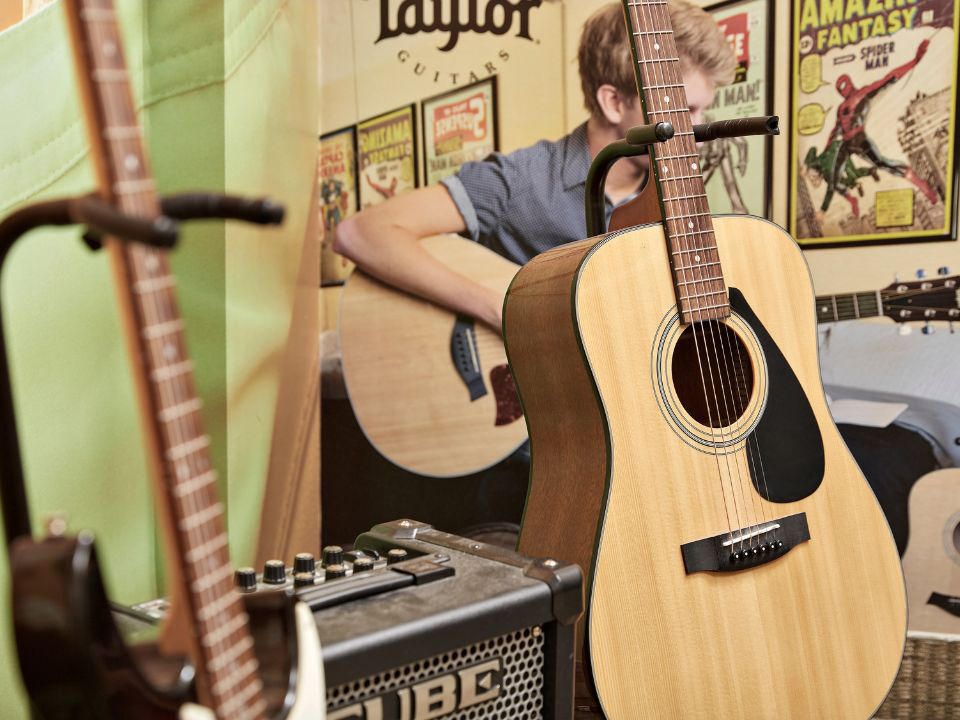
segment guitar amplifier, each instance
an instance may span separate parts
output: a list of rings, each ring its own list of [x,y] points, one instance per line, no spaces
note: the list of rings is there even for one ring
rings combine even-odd
[[[582,608],[582,577],[579,567],[547,559],[531,559],[505,549],[442,532],[415,521],[403,520],[382,524],[359,536],[352,551],[325,558],[324,567],[314,574],[316,584],[295,587],[292,571],[270,568],[271,578],[249,579],[248,590],[291,593],[312,608],[320,636],[327,693],[327,720],[569,720],[573,715],[575,625]],[[136,614],[156,617],[164,611],[153,601],[130,609]]]

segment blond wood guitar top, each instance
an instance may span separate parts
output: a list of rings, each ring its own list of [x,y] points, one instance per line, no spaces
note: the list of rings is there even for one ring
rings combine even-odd
[[[956,532],[960,521],[960,469],[950,468],[929,473],[918,480],[911,490],[909,498],[909,539],[903,559],[903,567],[907,585],[909,613],[909,627],[910,631],[960,634],[960,617],[928,602],[933,592],[958,600],[950,605],[960,614],[960,537]]]
[[[660,225],[631,229],[602,243],[594,239],[533,260],[516,279],[505,312],[507,342],[530,425],[533,466],[520,550],[580,562],[589,578],[585,629],[589,664],[604,712],[610,720],[641,718],[868,718],[882,701],[897,674],[906,632],[905,591],[893,537],[875,498],[842,441],[828,411],[819,378],[813,296],[809,274],[798,247],[782,229],[755,217],[716,217],[717,242],[727,286],[739,289],[792,368],[811,406],[823,443],[826,467],[820,487],[799,502],[767,502],[749,485],[734,485],[749,462],[741,446],[722,458],[691,445],[679,426],[705,428],[688,415],[668,421],[655,389],[660,329],[676,308],[666,243]],[[729,531],[731,515],[723,500],[740,508],[740,527],[805,512],[811,538],[766,565],[735,572],[685,572],[680,545]],[[573,360],[588,366],[596,385],[582,389],[581,370],[551,370],[536,364],[534,348],[563,323],[536,308],[564,286],[574,295],[575,331],[584,352]],[[551,437],[567,443],[578,434],[586,439],[574,450],[551,447]],[[555,362],[578,353],[558,343],[549,350]],[[576,472],[542,458],[565,452]],[[582,510],[600,504],[601,511],[590,526]],[[764,380],[763,357],[750,356],[756,374]],[[513,343],[526,315],[528,340]],[[601,418],[601,430],[593,430],[578,418]],[[578,413],[555,398],[574,397]],[[758,407],[759,379],[747,410]],[[557,427],[568,422],[581,425],[571,434]],[[545,279],[562,266],[559,281]]]
[[[506,355],[500,335],[482,323],[474,323],[476,349],[487,393],[473,402],[451,359],[450,343],[455,314],[355,271],[347,282],[340,301],[340,337],[344,378],[351,404],[365,435],[379,452],[400,467],[426,476],[453,477],[480,471],[504,459],[527,439],[526,427],[522,417],[497,426],[497,401],[490,370],[500,366],[499,375],[506,373]],[[438,236],[422,240],[427,250],[442,262],[483,285],[504,293],[519,267],[475,242],[455,236]]]

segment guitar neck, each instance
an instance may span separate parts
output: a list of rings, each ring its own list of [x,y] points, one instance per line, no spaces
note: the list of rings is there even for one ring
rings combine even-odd
[[[262,718],[265,705],[245,613],[233,586],[222,505],[217,498],[216,476],[209,457],[209,437],[205,434],[174,288],[175,282],[165,254],[149,248],[109,242],[108,246],[118,279],[118,292],[145,421],[145,435],[158,502],[176,567],[169,582],[182,585],[171,593],[185,598],[195,632],[194,659],[202,701],[221,718]],[[136,116],[112,0],[66,0],[79,80],[88,120],[89,137],[100,193],[129,215],[146,218],[157,217],[159,210]]]
[[[645,119],[648,123],[670,122],[675,130],[674,138],[650,147],[650,165],[660,201],[664,228],[671,260],[675,292],[682,323],[727,317],[730,310],[697,150],[667,4],[666,0],[622,0],[635,63],[635,72]]]
[[[856,293],[816,296],[816,311],[818,323],[833,322],[880,316],[884,315],[881,292],[877,290]]]

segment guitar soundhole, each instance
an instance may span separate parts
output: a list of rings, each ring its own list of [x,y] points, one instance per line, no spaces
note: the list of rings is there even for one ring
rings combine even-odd
[[[743,415],[753,392],[754,376],[750,354],[738,335],[723,322],[715,319],[688,325],[678,338],[673,354],[671,368],[673,383],[679,401],[688,414],[704,426],[718,428],[731,425]]]

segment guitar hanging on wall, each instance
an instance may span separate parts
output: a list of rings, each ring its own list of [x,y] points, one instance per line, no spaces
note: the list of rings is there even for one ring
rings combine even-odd
[[[29,538],[19,538],[12,551],[13,615],[21,670],[32,701],[43,717],[227,719],[260,720],[267,717],[267,700],[244,603],[234,588],[225,523],[197,396],[174,289],[175,282],[165,253],[152,248],[108,242],[124,328],[133,366],[167,564],[166,580],[173,604],[160,645],[173,672],[164,688],[148,670],[162,664],[157,656],[126,647],[113,623],[89,533],[73,538],[55,536],[38,543]],[[66,9],[100,195],[129,217],[152,219],[161,214],[142,143],[112,0],[66,0]],[[319,640],[310,608],[297,604],[288,618],[268,618],[272,630],[285,629],[297,638],[293,656],[275,658],[278,667],[292,665],[294,673],[281,679],[272,694],[287,719],[324,717],[325,708]],[[193,694],[204,705],[180,704]],[[50,667],[51,646],[57,649],[57,663]],[[46,617],[38,617],[37,608],[45,608]],[[186,655],[193,665],[181,665]],[[150,664],[136,661],[142,654]]]
[[[666,1],[623,0],[646,122],[671,122],[674,137],[649,148],[658,215],[642,225],[560,247],[536,257],[518,273],[507,295],[504,319],[506,346],[528,422],[532,454],[531,479],[519,545],[520,552],[578,562],[589,578],[581,640],[585,669],[607,718],[867,718],[883,699],[897,673],[906,627],[904,584],[896,548],[881,509],[832,422],[819,377],[814,299],[807,268],[796,243],[780,227],[754,216],[710,216]]]

